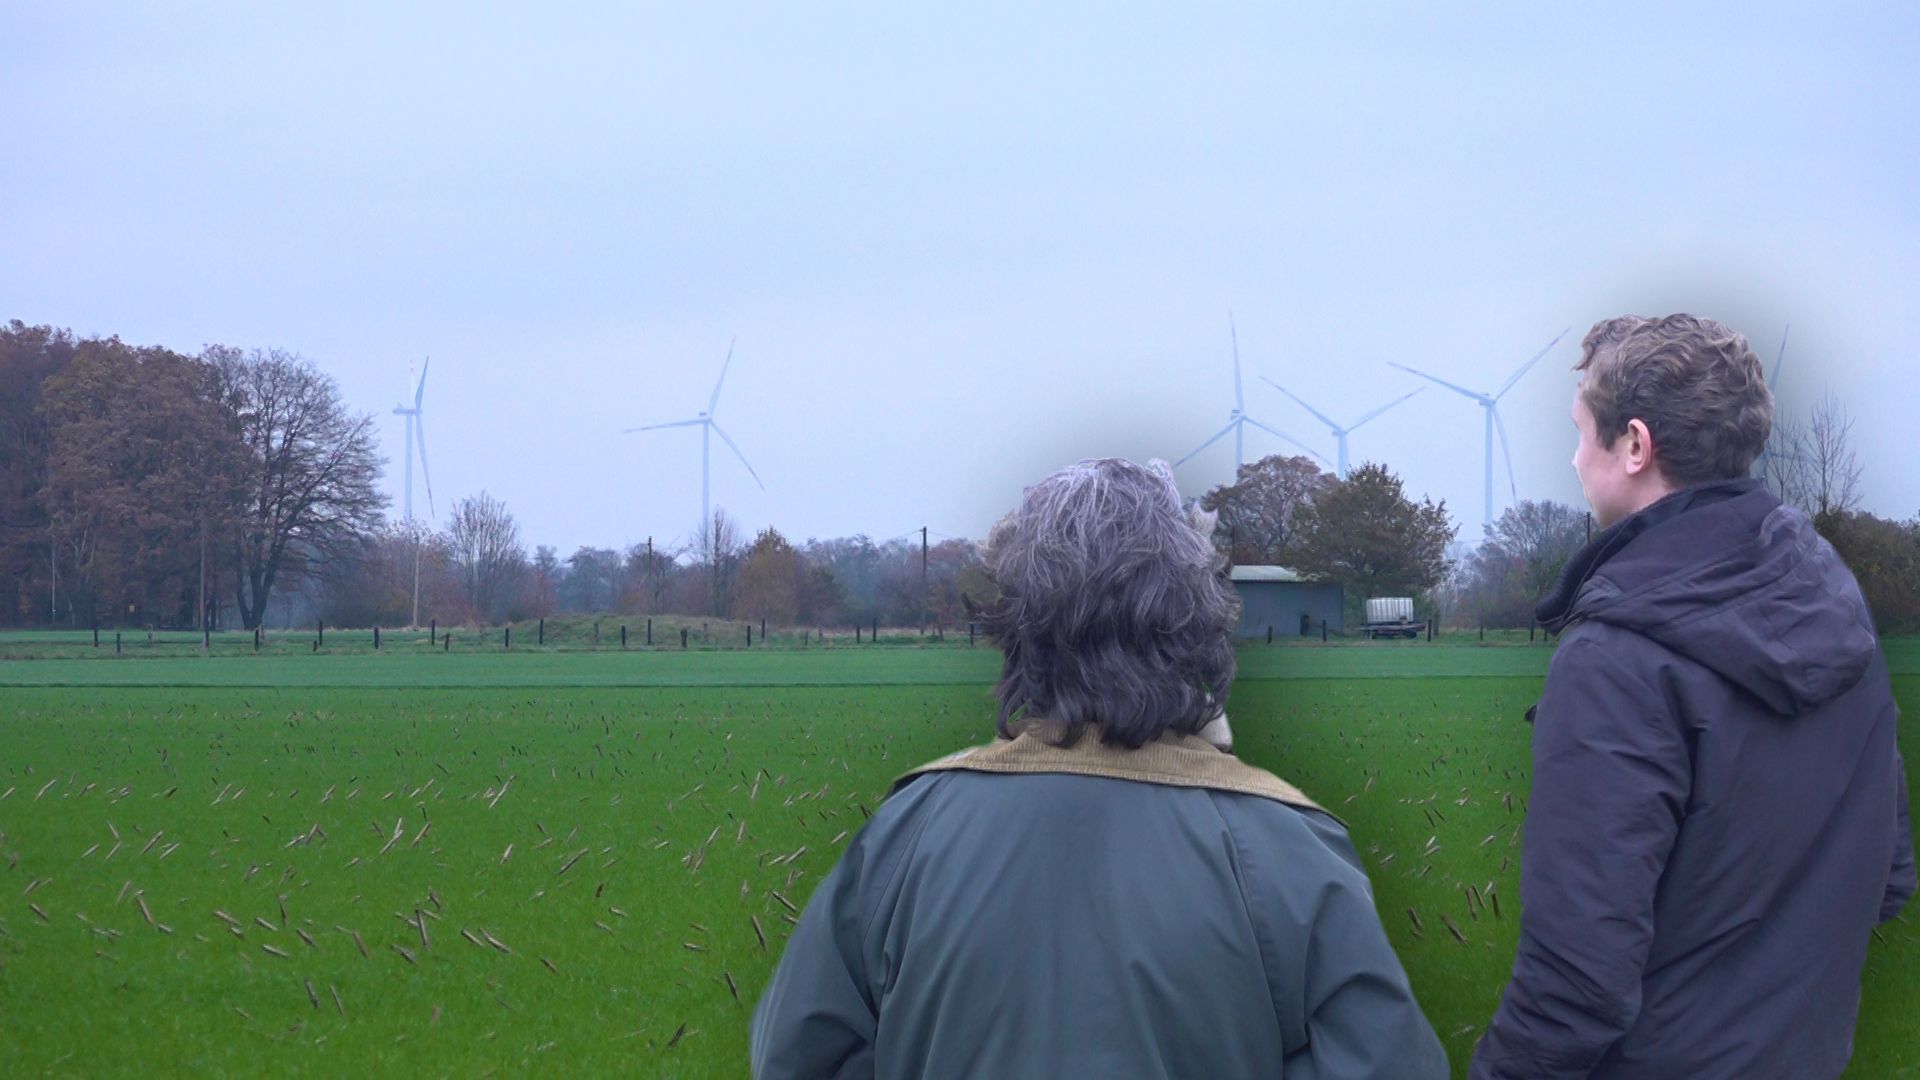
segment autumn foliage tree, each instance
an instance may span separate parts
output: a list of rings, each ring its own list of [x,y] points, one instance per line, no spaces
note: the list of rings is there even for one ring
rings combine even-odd
[[[45,326],[29,326],[16,320],[0,327],[0,622],[28,622],[53,615],[54,540],[44,498],[53,436],[41,405],[47,380],[69,367],[80,345],[70,333]]]
[[[1904,522],[1889,520],[1861,511],[1831,511],[1815,519],[1815,525],[1853,572],[1881,633],[1920,632],[1920,518]]]
[[[47,381],[41,406],[50,436],[44,503],[65,571],[69,602],[83,619],[120,617],[133,622],[198,623],[210,572],[220,581],[224,540],[239,515],[248,469],[246,454],[215,402],[216,372],[204,362],[157,348],[133,348],[109,339],[82,342],[70,366]]]
[[[736,614],[749,619],[764,619],[776,625],[789,626],[797,621],[806,568],[797,550],[775,529],[769,527],[761,532],[747,550],[739,573],[734,607]]]
[[[1335,477],[1319,468],[1310,457],[1273,455],[1239,467],[1235,483],[1214,487],[1201,498],[1201,507],[1218,515],[1213,540],[1234,565],[1286,565],[1298,513],[1334,483]]]
[[[1346,479],[1334,481],[1296,513],[1292,567],[1313,578],[1340,582],[1348,586],[1350,598],[1389,595],[1421,595],[1433,590],[1445,578],[1447,567],[1446,549],[1458,530],[1449,521],[1444,502],[1414,501],[1405,495],[1402,481],[1382,465],[1370,463],[1353,470]]]

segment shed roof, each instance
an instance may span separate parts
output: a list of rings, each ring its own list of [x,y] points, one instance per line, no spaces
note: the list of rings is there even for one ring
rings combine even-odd
[[[1306,580],[1303,576],[1293,569],[1279,566],[1263,565],[1238,565],[1230,568],[1229,579],[1235,582],[1302,582]]]

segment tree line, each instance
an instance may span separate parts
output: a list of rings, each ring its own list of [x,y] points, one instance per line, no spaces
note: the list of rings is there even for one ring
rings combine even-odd
[[[565,557],[548,545],[528,550],[511,511],[486,491],[456,502],[442,530],[389,519],[378,482],[383,465],[374,415],[349,409],[334,381],[309,360],[282,351],[210,346],[193,355],[14,321],[0,327],[0,624],[127,627],[288,626],[321,619],[335,625],[389,625],[490,622],[573,612],[667,612],[795,625],[953,625],[965,619],[965,596],[983,597],[988,589],[978,553],[967,540],[839,538],[795,543],[770,527],[751,538],[722,510],[689,543],[580,548]]]
[[[855,625],[950,627],[966,623],[968,598],[977,602],[991,592],[980,556],[971,541],[948,539],[923,545],[920,538],[878,541],[863,535],[795,543],[770,526],[750,539],[723,509],[693,541],[678,544],[636,543],[619,548],[583,544],[564,556],[552,545],[525,545],[516,518],[504,503],[484,492],[455,503],[446,529],[436,532],[387,526],[367,538],[355,561],[358,573],[325,579],[285,621],[292,624],[318,617],[337,625],[399,625],[408,622],[412,591],[418,580],[423,618],[429,611],[442,622],[477,623],[513,622],[566,614],[675,614],[793,626],[845,627]]]
[[[309,360],[277,350],[208,346],[195,356],[14,321],[0,328],[0,624],[162,627],[297,625],[320,619],[337,626],[496,622],[572,613],[662,613],[753,620],[784,626],[957,625],[992,591],[973,543],[957,539],[851,537],[795,542],[771,527],[749,537],[723,509],[681,543],[528,548],[510,509],[486,492],[456,501],[442,530],[388,519],[375,417],[348,409],[334,381]],[[1352,615],[1367,596],[1408,595],[1457,624],[1519,628],[1593,530],[1586,512],[1560,503],[1524,501],[1506,511],[1473,548],[1460,552],[1444,502],[1413,498],[1387,467],[1368,462],[1340,479],[1305,457],[1276,455],[1248,464],[1197,502],[1218,517],[1214,540],[1231,564],[1280,565],[1345,585]],[[1830,395],[1803,415],[1782,414],[1758,471],[1784,500],[1805,509],[1854,570],[1883,629],[1920,630],[1920,521],[1886,521],[1858,509],[1861,467],[1851,445],[1851,418]]]
[[[76,339],[70,332],[13,321],[0,329],[0,611],[8,622],[164,626],[195,625],[212,614],[249,628],[259,624],[280,589],[327,570],[361,536],[379,526],[385,501],[374,486],[382,464],[371,416],[347,410],[333,381],[305,359],[276,350],[245,351],[215,344],[193,356],[109,338]]]

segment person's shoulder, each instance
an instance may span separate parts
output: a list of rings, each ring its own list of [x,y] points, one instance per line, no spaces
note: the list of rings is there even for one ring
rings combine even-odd
[[[1601,620],[1587,619],[1570,626],[1561,636],[1549,664],[1549,676],[1575,669],[1640,669],[1668,661],[1672,655],[1671,650],[1653,638],[1632,628]]]
[[[1345,825],[1328,811],[1238,792],[1211,790],[1207,791],[1240,846],[1256,845],[1260,851],[1273,853],[1277,864],[1295,870],[1319,867],[1329,873],[1345,874],[1343,868],[1360,871],[1359,859]]]

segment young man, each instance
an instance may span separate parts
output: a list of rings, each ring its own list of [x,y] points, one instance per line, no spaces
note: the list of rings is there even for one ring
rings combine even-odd
[[[1680,315],[1605,320],[1586,336],[1572,415],[1580,436],[1573,464],[1603,532],[1570,563],[1555,593],[1539,604],[1540,621],[1564,636],[1533,717],[1534,770],[1523,857],[1521,938],[1510,984],[1471,1064],[1474,1078],[1627,1077],[1835,1077],[1848,1064],[1870,929],[1895,915],[1916,886],[1904,778],[1888,674],[1858,584],[1808,520],[1747,476],[1771,429],[1772,401],[1757,360],[1742,337],[1713,320]]]

